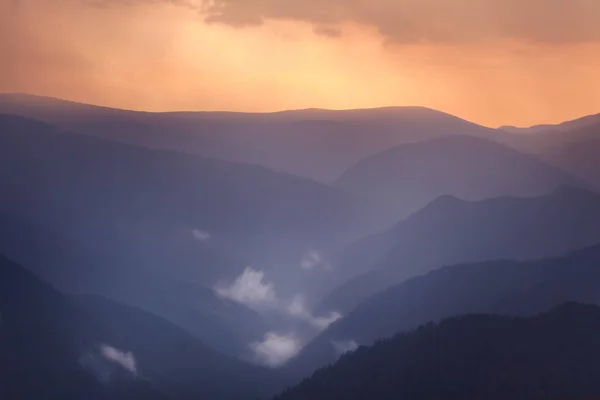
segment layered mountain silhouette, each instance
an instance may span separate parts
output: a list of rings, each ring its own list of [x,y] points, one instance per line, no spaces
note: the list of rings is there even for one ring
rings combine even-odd
[[[5,258],[0,256],[0,373],[0,397],[8,399],[53,399],[57,398],[122,399],[132,398],[163,399],[219,398],[224,399],[245,399],[260,398],[275,389],[274,374],[262,369],[226,357],[205,346],[188,333],[152,314],[95,296],[73,297],[64,296],[29,272]]]
[[[509,148],[490,140],[466,136],[451,136],[398,146],[363,160],[347,171],[335,182],[335,186],[360,195],[375,197],[386,201],[396,207],[398,219],[405,217],[421,208],[439,196],[450,195],[467,200],[479,200],[501,196],[537,196],[546,194],[561,185],[586,186],[582,182],[562,170],[544,163],[533,157]]]
[[[554,150],[551,150],[541,155],[546,161],[558,166],[572,174],[594,184],[596,187],[600,187],[600,157],[597,156],[600,154],[600,121],[590,124],[578,129],[565,132],[564,135],[571,138],[570,142]]]
[[[549,195],[535,198],[514,198],[504,197],[476,202],[465,201],[449,196],[440,197],[421,210],[386,232],[359,241],[349,247],[337,268],[356,275],[336,289],[317,306],[318,310],[337,310],[345,314],[369,297],[412,276],[420,275],[432,269],[451,264],[499,259],[510,259],[521,260],[555,256],[600,242],[600,196],[593,192],[571,187],[560,187]]]
[[[490,137],[498,133],[494,130],[483,127],[444,113],[420,107],[395,107],[365,110],[332,111],[314,109],[261,114],[218,112],[150,113],[119,110],[82,104],[55,99],[21,94],[2,94],[0,98],[0,113],[14,114],[43,121],[61,129],[152,148],[176,150],[224,160],[262,165],[275,170],[312,178],[324,182],[332,181],[348,168],[366,157],[403,143],[456,134]]]
[[[573,151],[581,151],[576,149],[585,143],[596,144],[600,135],[600,114],[586,116],[576,120],[566,122],[556,125],[543,125],[525,129],[524,133],[518,134],[513,130],[513,134],[501,129],[498,131],[510,134],[499,134],[494,136],[494,140],[524,152],[534,155],[538,158],[558,166],[581,178],[597,184],[595,175],[590,176],[590,169],[584,165],[588,162],[584,159],[582,165],[578,165],[577,160],[568,160],[574,156]],[[582,156],[587,157],[583,151]]]
[[[370,347],[361,347],[356,352],[344,356],[332,366],[318,371],[309,379],[278,396],[276,400],[375,399],[408,398],[413,399],[531,399],[566,398],[573,399],[596,398],[600,392],[600,383],[596,377],[600,372],[600,337],[596,334],[600,328],[600,310],[597,306],[569,303],[555,308],[545,314],[527,319],[487,315],[469,315],[445,320],[437,324],[427,324],[411,332],[399,334],[390,339],[381,341]]]
[[[534,125],[534,126],[524,128],[512,126],[503,126],[498,129],[513,133],[528,134],[538,134],[536,133],[547,134],[557,132],[567,132],[583,128],[600,123],[600,114],[594,114],[556,124],[555,125],[549,124]]]
[[[600,211],[599,116],[591,116],[557,125],[491,129],[428,108],[406,107],[337,111],[312,109],[258,114],[218,112],[149,113],[114,109],[22,94],[0,94],[0,255],[0,312],[0,398],[179,399],[263,400],[342,357],[339,362],[282,394],[280,399],[361,398],[528,398],[568,397],[600,394],[597,385],[600,315]],[[246,360],[281,367],[275,370],[257,367]]]
[[[300,376],[308,374],[317,367],[326,365],[339,357],[339,347],[335,344],[352,343],[367,345],[400,332],[410,330],[430,321],[438,321],[444,318],[472,313],[499,313],[524,316],[533,315],[563,303],[573,301],[600,305],[600,244],[560,257],[534,261],[490,261],[445,267],[407,281],[375,295],[364,302],[345,318],[334,324],[304,348],[297,358],[290,363],[289,368]]]
[[[151,150],[80,135],[61,133],[49,125],[15,116],[0,116],[0,186],[4,194],[0,200],[0,213],[4,219],[4,240],[0,250],[21,262],[61,289],[72,293],[97,293],[153,311],[199,335],[201,339],[225,352],[244,352],[250,341],[261,338],[267,328],[254,328],[262,322],[248,323],[253,316],[214,298],[213,287],[220,282],[231,282],[248,266],[265,271],[281,295],[291,295],[305,287],[317,291],[326,289],[318,276],[307,273],[298,266],[304,254],[314,248],[327,251],[364,234],[385,220],[376,215],[379,211],[367,202],[310,180],[273,172],[262,167],[237,164],[173,152]],[[218,321],[222,316],[233,331],[227,336]],[[180,287],[192,288],[190,296],[184,296]],[[224,340],[231,335],[239,337],[236,343]],[[207,307],[202,297],[213,304]]]

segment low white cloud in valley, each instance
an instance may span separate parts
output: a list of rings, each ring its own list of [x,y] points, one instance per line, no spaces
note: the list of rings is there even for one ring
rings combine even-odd
[[[137,367],[136,360],[132,352],[125,352],[108,345],[101,345],[101,354],[105,359],[118,365],[135,375],[137,375]]]
[[[268,332],[260,342],[254,342],[249,345],[250,349],[253,351],[256,363],[271,367],[278,367],[284,364],[298,353],[302,347],[301,341],[293,334],[281,334],[274,332]]]
[[[301,319],[309,323],[314,328],[319,331],[326,329],[329,325],[343,317],[339,312],[331,312],[328,316],[322,317],[316,317],[309,311],[305,304],[304,298],[300,295],[296,295],[286,309],[287,314],[293,317]]]
[[[264,281],[265,275],[263,271],[259,270],[255,270],[248,266],[242,274],[237,277],[233,283],[227,286],[220,285],[215,288],[215,291],[219,297],[229,299],[245,305],[250,308],[260,311],[267,309],[278,307],[278,301],[273,283]]]
[[[201,241],[206,241],[210,239],[212,235],[208,232],[203,230],[197,229],[193,229],[192,233],[195,239]]]
[[[319,252],[312,250],[305,254],[299,264],[301,268],[307,270],[311,270],[319,266],[322,262],[323,261],[321,256]]]
[[[278,298],[275,288],[275,284],[267,279],[264,271],[247,267],[232,283],[219,285],[214,289],[217,296],[237,302],[263,314],[271,313],[278,318],[282,316],[302,323],[310,327],[313,332],[321,332],[334,322],[343,317],[339,312],[332,312],[325,316],[314,316],[307,305],[304,296],[298,294],[290,300]],[[273,331],[267,332],[262,341],[253,342],[248,345],[254,356],[254,361],[259,364],[271,367],[280,367],[299,352],[307,339],[306,332],[300,335],[295,327],[293,332],[283,334]],[[284,331],[288,330],[289,328],[283,328]]]

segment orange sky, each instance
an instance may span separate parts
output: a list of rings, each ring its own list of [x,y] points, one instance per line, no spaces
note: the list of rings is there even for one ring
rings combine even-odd
[[[266,111],[314,107],[339,109],[398,105],[420,105],[439,109],[488,126],[553,123],[600,111],[600,0],[146,0],[0,0],[0,92],[25,92],[123,108],[149,110],[209,110]]]

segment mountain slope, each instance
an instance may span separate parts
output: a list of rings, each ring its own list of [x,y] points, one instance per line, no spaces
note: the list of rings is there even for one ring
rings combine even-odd
[[[370,344],[379,339],[389,337],[395,333],[413,329],[420,324],[466,313],[504,313],[512,315],[532,315],[565,302],[575,301],[587,303],[600,304],[600,246],[594,246],[562,257],[533,261],[494,261],[445,267],[407,281],[369,298],[346,317],[331,326],[302,350],[289,366],[299,377],[335,360],[340,355],[332,344],[353,341],[359,344]]]
[[[445,265],[497,259],[515,259],[519,260],[555,256],[600,242],[600,195],[575,188],[563,187],[546,196],[535,198],[500,198],[476,202],[469,202],[446,196],[439,198],[417,213],[403,221],[387,232],[362,240],[350,246],[338,269],[364,273],[355,276],[336,289],[322,301],[316,310],[338,310],[344,314],[350,311],[366,298],[406,279]]]
[[[594,142],[598,137],[598,127],[600,123],[600,114],[591,115],[572,121],[568,121],[562,124],[551,126],[541,126],[526,134],[510,134],[510,132],[502,131],[507,134],[498,134],[493,137],[495,141],[535,156],[543,160],[550,161],[547,157],[559,153],[563,149],[576,144],[590,141]]]
[[[377,109],[337,111],[323,110],[304,110],[257,114],[221,112],[146,113],[98,107],[55,99],[19,94],[0,94],[0,113],[14,114],[43,121],[62,129],[152,148],[176,150],[224,160],[262,165],[275,170],[307,177],[324,182],[330,182],[353,164],[375,153],[403,143],[449,135],[462,134],[486,137],[496,134],[495,130],[483,127],[444,113],[420,107],[394,107]]]
[[[2,317],[0,336],[2,378],[0,382],[0,393],[5,393],[10,398],[36,399],[43,398],[174,398],[204,398],[208,396],[225,399],[242,399],[257,398],[272,389],[273,382],[267,371],[229,359],[203,345],[186,332],[147,312],[115,303],[100,297],[67,297],[40,281],[32,274],[1,256],[0,261],[0,310]]]
[[[375,155],[362,161],[347,171],[335,182],[335,186],[357,194],[383,199],[396,206],[398,217],[402,218],[419,209],[439,196],[450,195],[467,200],[479,200],[501,196],[537,196],[545,194],[561,185],[584,186],[582,182],[557,168],[546,164],[532,157],[489,140],[465,136],[452,136],[442,138],[402,145]]]
[[[304,253],[314,248],[325,252],[369,231],[378,217],[370,214],[370,204],[313,181],[270,171],[265,168],[206,159],[173,152],[150,150],[80,135],[64,134],[45,124],[13,116],[0,116],[0,187],[4,195],[0,199],[0,212],[8,221],[2,228],[6,240],[0,244],[0,250],[21,262],[64,291],[79,293],[98,293],[157,313],[173,322],[190,321],[185,327],[222,351],[242,355],[250,341],[261,339],[268,327],[246,331],[255,324],[246,323],[252,313],[224,305],[222,299],[215,299],[212,290],[217,283],[233,281],[249,265],[265,272],[276,285],[279,296],[293,296],[305,287],[323,291],[324,280],[297,267]],[[184,299],[176,288],[194,286],[218,307],[191,306],[191,298]],[[235,325],[230,335],[224,334],[218,318],[223,312],[242,315],[245,323]],[[223,339],[230,336],[239,336],[235,344]],[[165,296],[164,303],[155,304]]]
[[[573,120],[566,121],[559,124],[553,125],[546,124],[544,125],[536,125],[524,128],[521,127],[507,126],[500,127],[499,129],[514,133],[527,134],[539,134],[537,133],[546,134],[556,132],[566,132],[587,127],[587,126],[594,125],[600,122],[600,114],[595,114],[586,116]]]
[[[594,398],[600,395],[600,383],[596,377],[600,372],[600,339],[596,333],[600,328],[600,311],[599,307],[577,304],[566,304],[538,317],[524,319],[485,315],[472,315],[445,320],[438,324],[428,324],[412,332],[401,334],[367,348],[361,347],[355,353],[347,355],[331,367],[318,371],[308,380],[276,397],[277,400],[362,399],[375,400],[397,398],[424,399],[493,399]]]
[[[600,154],[600,121],[581,128],[563,133],[566,135],[573,138],[571,142],[559,147],[558,149],[549,151],[541,155],[546,161],[558,166],[572,174],[592,183],[597,187],[600,187],[600,157],[597,156]]]

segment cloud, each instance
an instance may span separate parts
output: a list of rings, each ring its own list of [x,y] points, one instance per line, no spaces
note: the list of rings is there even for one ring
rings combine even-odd
[[[198,229],[194,229],[192,232],[194,238],[200,241],[205,241],[210,239],[211,238],[211,234],[209,232]]]
[[[340,26],[347,24],[357,24],[373,28],[390,41],[398,43],[412,43],[423,42],[444,43],[469,42],[498,39],[513,39],[553,44],[600,42],[600,26],[597,22],[597,17],[600,13],[600,3],[596,0],[353,0],[153,0],[89,0],[88,4],[99,6],[149,4],[168,4],[186,7],[201,13],[206,22],[224,24],[240,28],[261,25],[270,20],[293,20],[312,24],[315,34],[331,37],[340,37],[342,33]]]
[[[357,343],[353,340],[348,340],[346,341],[331,341],[331,343],[338,354],[339,355],[341,355],[346,353],[355,351],[359,347]]]
[[[262,310],[277,307],[278,302],[273,283],[269,283],[263,282],[265,276],[263,271],[255,270],[248,266],[242,274],[238,276],[232,284],[228,286],[219,286],[214,289],[219,297],[229,299],[245,305],[250,308],[257,310]]]
[[[327,317],[315,317],[308,310],[305,304],[304,298],[300,295],[296,295],[286,309],[287,314],[291,316],[308,322],[311,326],[319,331],[326,329],[330,324],[342,318],[341,314],[337,312],[331,312]]]
[[[132,352],[124,352],[113,347],[108,345],[101,345],[101,353],[103,357],[107,360],[112,362],[120,366],[135,375],[137,375],[137,371],[136,360]]]
[[[302,346],[301,342],[292,334],[279,334],[275,332],[268,332],[264,337],[263,341],[259,342],[254,342],[249,345],[250,349],[254,352],[256,362],[271,367],[278,367],[284,364],[298,353]]]
[[[318,267],[320,267],[325,270],[331,270],[331,265],[326,261],[325,261],[319,252],[315,250],[312,250],[304,254],[299,264],[300,268],[307,270],[312,270]]]
[[[290,302],[281,299],[276,295],[274,283],[266,281],[264,272],[247,267],[242,274],[238,276],[232,284],[214,288],[216,293],[220,297],[235,301],[260,312],[272,312],[289,317],[307,324],[314,330],[319,332],[325,329],[332,323],[343,317],[341,313],[333,312],[326,316],[316,317],[307,309],[303,295],[295,295]],[[254,354],[255,362],[271,367],[277,367],[282,365],[297,354],[303,346],[302,340],[294,333],[283,334],[271,331],[266,333],[262,341],[253,342],[248,345]]]
[[[322,260],[322,258],[320,254],[316,251],[312,250],[312,251],[307,252],[303,257],[299,264],[302,269],[311,270],[321,264]]]
[[[274,283],[265,281],[265,273],[261,270],[255,270],[248,266],[242,274],[238,276],[232,284],[228,285],[219,285],[214,289],[217,296],[237,302],[257,311],[263,312],[268,311],[272,311],[292,317],[306,322],[314,328],[319,331],[326,329],[329,325],[343,317],[339,312],[332,312],[326,316],[315,317],[308,310],[303,296],[299,294],[293,297],[291,302],[281,299],[277,296]]]
[[[79,361],[80,365],[90,372],[103,384],[109,384],[118,373],[118,370],[123,369],[129,372],[135,376],[138,376],[137,364],[133,353],[129,352],[124,352],[109,345],[104,344],[92,351],[87,351],[81,354]]]
[[[374,28],[391,41],[401,43],[430,42],[440,43],[457,42],[468,42],[493,39],[519,39],[536,42],[556,43],[600,41],[600,26],[597,22],[597,17],[600,13],[600,2],[594,0],[378,0],[204,0],[202,9],[208,22],[217,22],[238,27],[261,24],[268,20],[295,20],[313,24],[319,29],[337,33],[334,26],[346,23],[359,24]]]
[[[324,317],[317,317],[313,318],[312,324],[320,330],[324,330],[325,329],[331,324],[342,318],[342,314],[338,313],[340,312],[331,312],[328,316]]]

